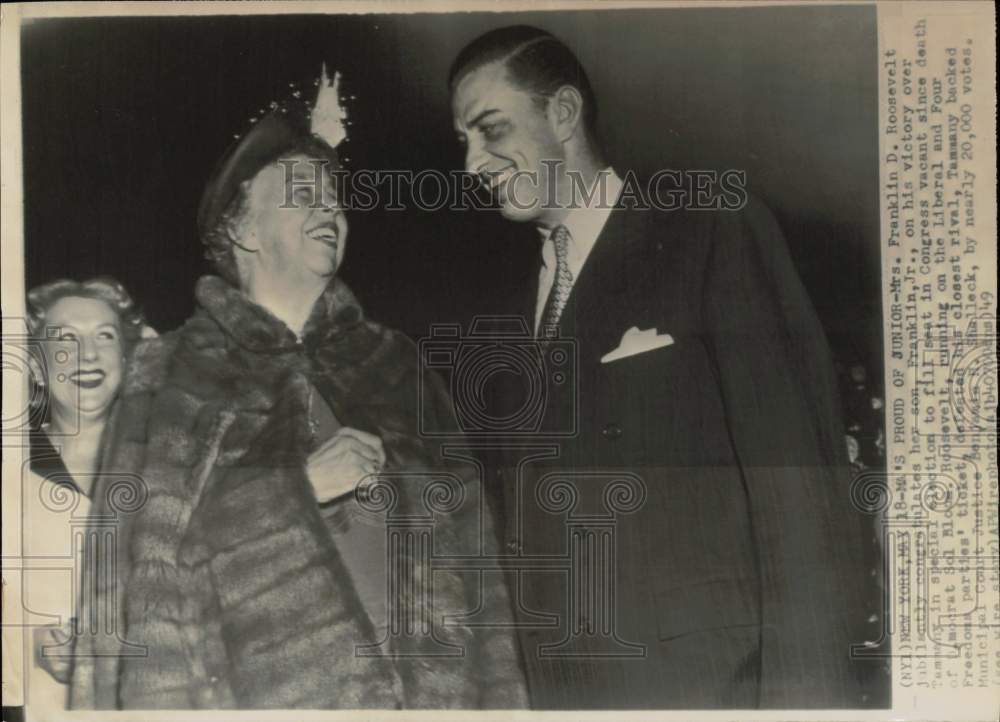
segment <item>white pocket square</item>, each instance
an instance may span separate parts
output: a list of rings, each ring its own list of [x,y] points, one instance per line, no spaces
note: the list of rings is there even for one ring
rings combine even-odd
[[[601,363],[606,363],[671,345],[675,342],[670,334],[659,334],[655,328],[641,331],[635,326],[625,332],[618,347],[601,357]]]

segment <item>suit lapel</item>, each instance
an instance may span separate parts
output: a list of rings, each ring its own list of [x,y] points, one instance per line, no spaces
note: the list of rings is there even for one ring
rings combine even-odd
[[[640,322],[642,306],[648,303],[648,294],[644,294],[649,269],[645,268],[644,237],[641,213],[618,207],[611,213],[574,285],[560,321],[560,335],[575,339],[580,345],[581,360],[599,357],[617,345],[625,328],[623,324],[634,325]]]

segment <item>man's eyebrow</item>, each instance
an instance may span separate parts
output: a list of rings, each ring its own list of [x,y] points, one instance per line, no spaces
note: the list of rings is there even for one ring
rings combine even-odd
[[[494,108],[492,109],[488,109],[481,112],[465,124],[468,127],[472,127],[476,125],[480,122],[486,117],[492,114],[500,112],[499,109]]]

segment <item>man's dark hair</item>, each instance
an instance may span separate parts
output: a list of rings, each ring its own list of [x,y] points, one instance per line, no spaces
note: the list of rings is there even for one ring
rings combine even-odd
[[[546,31],[528,25],[519,25],[500,28],[481,35],[463,48],[451,66],[448,78],[449,90],[453,92],[459,81],[469,73],[494,62],[500,62],[506,70],[511,83],[534,96],[539,107],[544,109],[548,101],[560,87],[567,85],[575,87],[583,97],[583,119],[584,129],[592,144],[597,144],[597,109],[596,100],[586,72],[573,52],[562,42]]]

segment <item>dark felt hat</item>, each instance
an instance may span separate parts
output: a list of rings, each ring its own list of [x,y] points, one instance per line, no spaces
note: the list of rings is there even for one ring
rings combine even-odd
[[[324,68],[322,79],[317,83],[316,103],[308,103],[297,90],[292,97],[280,103],[272,103],[268,112],[251,122],[251,128],[231,144],[215,169],[202,194],[197,217],[199,234],[203,239],[218,223],[220,218],[237,194],[240,184],[254,177],[261,169],[283,157],[299,153],[329,161],[328,171],[340,168],[336,146],[343,138],[342,123],[340,133],[336,132],[336,126],[345,116],[336,94],[340,74],[335,74],[333,82],[328,82]],[[330,131],[331,121],[335,131]]]

